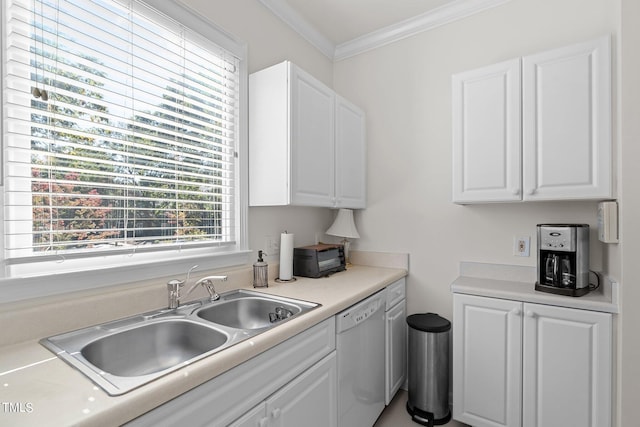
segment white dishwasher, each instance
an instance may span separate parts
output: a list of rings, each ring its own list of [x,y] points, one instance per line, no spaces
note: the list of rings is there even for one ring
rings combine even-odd
[[[338,381],[338,427],[372,427],[385,406],[385,324],[384,320],[386,296],[386,288],[336,315],[336,345]]]

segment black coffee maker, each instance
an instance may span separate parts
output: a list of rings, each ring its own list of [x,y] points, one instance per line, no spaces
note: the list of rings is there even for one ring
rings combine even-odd
[[[589,224],[537,224],[537,245],[538,249],[537,262],[537,281],[534,288],[539,291],[571,296],[581,296],[589,292]]]

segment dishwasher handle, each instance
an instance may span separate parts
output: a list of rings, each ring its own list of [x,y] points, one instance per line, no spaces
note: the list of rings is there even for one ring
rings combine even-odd
[[[338,333],[343,332],[355,327],[371,318],[376,312],[384,310],[385,305],[385,301],[382,295],[379,293],[361,302],[338,314],[336,318],[337,322],[336,327]]]

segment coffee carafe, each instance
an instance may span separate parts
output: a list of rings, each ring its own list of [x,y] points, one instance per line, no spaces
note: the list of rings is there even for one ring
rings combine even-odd
[[[572,296],[580,296],[589,292],[589,224],[538,224],[537,229],[538,258],[536,290],[546,292]]]

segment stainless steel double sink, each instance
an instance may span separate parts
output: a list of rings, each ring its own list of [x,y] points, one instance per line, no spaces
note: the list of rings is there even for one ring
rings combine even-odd
[[[246,290],[237,290],[222,294],[219,300],[211,302],[208,298],[183,305],[175,309],[163,309],[54,336],[40,340],[41,344],[88,377],[111,395],[120,395],[167,374],[259,334],[293,318],[298,317],[319,306],[319,304]]]

